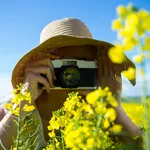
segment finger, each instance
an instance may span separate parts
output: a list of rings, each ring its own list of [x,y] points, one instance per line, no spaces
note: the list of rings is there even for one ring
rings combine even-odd
[[[50,84],[50,87],[54,88],[53,79],[54,78],[53,75],[53,70],[52,72],[51,68],[47,68],[50,70],[47,71],[46,76]]]
[[[55,81],[56,79],[56,77],[54,67],[52,61],[48,62],[51,63],[48,65],[50,65],[52,76]]]
[[[41,66],[46,66],[50,67],[52,71],[51,70],[52,76],[52,77],[55,81],[56,78],[54,68],[52,63],[50,59],[48,58],[44,58],[46,59],[42,59],[35,62],[35,61],[30,63],[26,65],[26,68],[30,67]]]
[[[51,67],[43,66],[40,66],[36,67],[30,67],[26,68],[25,73],[26,71],[25,75],[26,74],[28,73],[26,72],[31,72],[41,74],[45,74],[48,80],[51,87],[54,87],[53,82],[52,72],[50,68]]]
[[[39,83],[43,85],[44,85],[45,88],[48,93],[50,92],[50,86],[47,79],[43,77],[39,74],[35,74],[37,75],[35,76],[37,81],[37,83]]]
[[[39,66],[45,66],[43,65],[48,66],[50,67],[50,63],[48,62],[52,61],[48,58],[43,58],[45,59],[40,59],[36,61],[31,62],[26,65],[26,67],[30,67]]]

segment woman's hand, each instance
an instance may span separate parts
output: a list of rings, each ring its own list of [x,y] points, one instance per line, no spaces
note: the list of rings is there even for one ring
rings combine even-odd
[[[51,61],[49,58],[45,58],[37,61],[32,62],[26,65],[25,73],[24,84],[23,90],[30,92],[32,100],[33,103],[42,93],[44,89],[45,88],[48,94],[50,92],[50,88],[54,88],[53,80],[57,79],[56,78],[52,62]],[[43,87],[38,86],[41,84],[45,87],[43,89]]]

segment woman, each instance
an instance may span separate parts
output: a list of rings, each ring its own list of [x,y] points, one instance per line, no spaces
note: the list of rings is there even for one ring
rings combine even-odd
[[[103,88],[108,86],[117,100],[119,105],[115,108],[117,113],[117,118],[115,122],[123,126],[123,130],[127,132],[129,141],[125,140],[126,143],[132,143],[131,137],[138,135],[141,136],[141,132],[139,128],[130,120],[124,111],[120,103],[122,87],[121,72],[128,69],[128,67],[136,67],[125,55],[125,61],[121,64],[116,64],[111,61],[108,56],[108,51],[113,45],[106,42],[93,39],[91,34],[89,30],[84,23],[77,19],[73,18],[64,18],[66,19],[57,20],[47,25],[42,31],[40,39],[40,45],[30,51],[24,56],[21,58],[15,67],[12,74],[12,84],[14,88],[20,83],[24,83],[23,91],[25,90],[31,92],[32,102],[36,107],[36,113],[38,117],[41,122],[41,133],[39,143],[39,148],[45,145],[48,140],[47,129],[48,123],[52,115],[52,111],[57,109],[61,107],[67,96],[68,92],[71,92],[71,89],[65,90],[55,90],[53,81],[56,80],[55,71],[51,60],[58,59],[73,58],[83,60],[91,61],[95,61],[98,67],[97,71],[96,86],[100,86]],[[1,132],[0,136],[3,143],[7,149],[10,149],[10,145],[12,144],[12,136],[16,136],[16,127],[11,118],[11,114],[8,113],[2,117],[0,130]],[[80,95],[84,97],[93,90],[86,90],[78,90]],[[45,90],[39,87],[39,83],[45,86]],[[21,113],[22,117],[26,115],[26,113],[22,111]],[[136,81],[130,81],[134,85]],[[46,78],[42,76],[43,73],[46,77]],[[4,114],[2,109],[2,113],[0,114]],[[24,103],[22,101],[22,106]]]

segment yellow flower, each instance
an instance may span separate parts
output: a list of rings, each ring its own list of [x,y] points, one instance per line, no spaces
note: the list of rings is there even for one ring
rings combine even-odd
[[[106,87],[105,86],[104,91],[108,92],[109,91],[109,87]]]
[[[55,143],[57,150],[60,144],[59,141],[55,138],[55,139],[56,145]]]
[[[11,113],[17,116],[19,116],[20,108],[18,107],[13,110],[9,112],[11,112]]]
[[[71,148],[74,146],[73,136],[71,130],[67,135],[66,133],[65,139],[66,147]]]
[[[118,46],[110,48],[109,52],[108,53],[109,56],[111,60],[115,63],[122,63],[124,61],[125,57],[124,53],[123,52],[123,46],[119,45]]]
[[[108,108],[104,117],[107,119],[111,120],[109,121],[114,121],[116,119],[116,115],[117,115],[115,110],[112,108]]]
[[[54,130],[48,133],[49,137],[53,138],[54,136],[55,138],[55,134]]]
[[[113,97],[111,91],[109,95],[108,93],[108,96],[106,98],[107,102],[113,106],[113,107],[117,107],[118,105],[118,103],[114,96]]]
[[[135,69],[131,67],[129,67],[128,70],[122,72],[123,75],[130,80],[131,80],[135,79],[136,73]]]
[[[91,114],[93,114],[93,110],[89,104],[83,104],[83,107],[82,108],[87,112]]]
[[[139,18],[144,20],[148,15],[148,12],[147,11],[143,9],[144,10],[141,10],[138,12]]]
[[[61,127],[65,127],[68,123],[68,119],[69,120],[67,116],[60,116],[58,120],[58,124],[59,123]],[[77,114],[77,113],[78,112],[74,111],[75,112],[74,115]]]
[[[120,5],[116,8],[118,9],[116,10],[118,15],[123,16],[127,15],[127,11],[128,12],[126,8],[122,5]]]
[[[94,142],[94,138],[91,137],[87,139],[87,148],[89,148],[89,149],[93,146]]]
[[[29,101],[30,104],[31,102],[31,96],[30,92],[26,92],[25,96],[25,100]]]
[[[117,134],[118,132],[119,134],[122,130],[122,126],[118,124],[115,124],[114,126],[110,128],[110,132],[111,131]]]
[[[4,107],[9,110],[11,111],[12,109],[12,103],[7,103],[3,105],[5,106]]]
[[[99,96],[103,98],[104,97],[106,96],[107,92],[106,90],[107,90],[107,87],[105,91],[104,89],[103,91],[100,87],[98,90],[99,94]]]
[[[124,27],[121,20],[119,19],[117,19],[113,21],[112,24],[112,29],[115,30],[122,29]]]
[[[82,127],[81,127],[80,131],[84,133],[85,135],[88,131],[89,133],[90,128],[85,126],[84,126]],[[89,123],[88,122],[88,124],[89,124]]]
[[[143,47],[144,50],[150,50],[150,37],[146,37],[144,40],[145,40],[145,45]]]
[[[106,130],[110,125],[110,123],[108,119],[105,119],[103,125]]]
[[[128,29],[126,25],[123,29],[118,32],[118,39],[124,38],[127,37],[133,37],[134,36],[134,32],[135,32],[134,28],[132,29],[133,28],[130,29],[129,27]]]
[[[16,93],[13,98],[11,100],[12,103],[17,105],[21,102],[20,101],[19,97]]]
[[[125,25],[127,29],[134,30],[135,31],[140,22],[139,17],[137,13],[132,13],[128,15],[125,21]]]
[[[143,69],[141,67],[139,70],[140,75],[143,76],[144,76],[145,73]]]
[[[72,133],[75,139],[76,138],[80,136],[80,130],[76,130],[72,131]]]
[[[142,23],[142,27],[144,30],[148,30],[149,32],[150,28],[150,14],[148,14],[145,18]]]
[[[99,92],[100,91],[96,90],[90,93],[86,96],[86,99],[89,104],[95,105],[95,104],[99,97],[100,97]]]
[[[128,37],[125,37],[123,42],[125,46],[124,45],[125,49],[126,50],[132,50],[134,47],[135,46],[140,42],[136,39],[132,37],[126,36]]]
[[[17,94],[18,92],[17,88],[16,90],[15,88],[13,91],[13,94]]]
[[[69,100],[65,101],[63,105],[64,105],[64,110],[67,111],[72,112],[72,109],[73,111],[76,103],[76,102],[74,98],[70,99],[67,99]]]
[[[107,109],[106,108],[106,104],[105,103],[97,102],[97,104],[95,108],[95,112],[98,114],[104,114],[105,113]]]
[[[64,134],[67,135],[70,131],[70,129],[71,131],[74,125],[72,122],[70,122],[65,129],[65,130]]]
[[[49,122],[50,124],[50,126],[48,126],[48,129],[57,129],[57,131],[60,127],[60,125],[58,121],[54,119],[56,119],[56,117],[53,116]],[[57,118],[57,119],[58,119],[59,118]]]
[[[143,62],[144,56],[144,54],[140,54],[135,56],[134,55],[133,59],[136,63],[140,63],[139,64]]]
[[[30,105],[30,106],[26,104],[25,104],[23,108],[24,111],[27,112],[33,111],[35,108],[33,105]]]
[[[112,92],[110,90],[107,94],[107,97],[112,96]]]

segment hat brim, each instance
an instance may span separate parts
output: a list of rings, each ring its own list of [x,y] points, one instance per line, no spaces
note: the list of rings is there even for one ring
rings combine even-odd
[[[88,45],[92,45],[98,47],[105,47],[103,48],[108,49],[114,46],[113,44],[103,41],[97,40],[90,38],[84,38],[71,36],[61,35],[62,36],[57,36],[50,38],[36,47],[31,50],[22,57],[18,62],[14,68],[12,73],[12,77],[11,79],[13,87],[16,88],[17,85],[21,83],[23,83],[24,76],[25,72],[25,67],[27,63],[35,59],[33,58],[36,57],[38,55],[43,54],[41,53],[48,50],[50,51],[56,48],[70,46]]]

